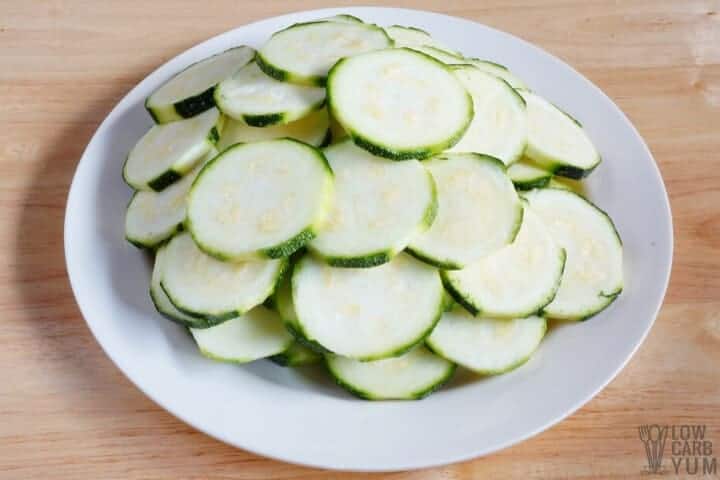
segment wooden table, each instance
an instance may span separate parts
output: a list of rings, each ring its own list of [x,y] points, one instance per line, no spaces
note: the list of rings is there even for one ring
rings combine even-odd
[[[0,479],[56,478],[361,478],[364,474],[338,474],[288,465],[236,450],[191,429],[161,409],[133,387],[101,351],[83,322],[70,290],[64,266],[62,242],[64,205],[75,165],[96,127],[119,99],[155,67],[194,44],[237,25],[296,10],[349,2],[267,0],[237,1],[35,1],[3,0],[0,4],[0,205],[0,264],[0,367]],[[720,20],[718,1],[447,0],[443,2],[397,0],[395,5],[439,11],[475,20],[523,37],[567,61],[607,92],[629,116],[646,139],[661,168],[671,198],[675,227],[675,259],[671,285],[662,312],[644,345],[622,373],[604,391],[572,417],[535,438],[490,457],[430,470],[393,474],[388,478],[421,479],[638,477],[647,460],[636,427],[645,423],[706,424],[720,451]]]

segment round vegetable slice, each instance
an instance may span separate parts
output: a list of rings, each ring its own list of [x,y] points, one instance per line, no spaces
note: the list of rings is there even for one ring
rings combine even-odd
[[[192,187],[188,201],[187,226],[197,244],[204,252],[224,260],[234,260],[263,257],[276,258],[288,256],[313,238],[324,219],[331,203],[333,187],[333,174],[322,153],[313,147],[290,138],[262,142],[239,144],[227,149],[204,167]]]
[[[553,177],[552,173],[526,160],[522,159],[507,168],[507,173],[517,189],[522,190],[529,190],[535,188],[540,188],[546,186]]]
[[[385,27],[387,34],[393,39],[395,47],[411,47],[428,46],[436,48],[446,52],[453,52],[452,49],[437,41],[427,32],[417,27],[396,25]]]
[[[242,122],[231,119],[227,121],[217,145],[220,151],[224,150],[233,144],[254,142],[284,138],[292,138],[316,147],[320,147],[329,143],[331,136],[329,124],[329,116],[326,109],[320,109],[300,119],[287,124],[262,127],[253,127]]]
[[[512,87],[516,89],[527,89],[526,84],[503,65],[491,61],[474,58],[466,58],[464,62],[473,66],[485,72],[500,78],[506,82]]]
[[[343,59],[333,67],[328,80],[328,96],[332,115],[337,119],[356,144],[376,155],[397,160],[413,158],[425,158],[453,146],[463,135],[473,117],[473,101],[461,83],[444,64],[426,55],[407,48],[400,48],[371,52]]]
[[[299,327],[305,337],[320,344],[331,352],[359,360],[372,360],[400,355],[424,339],[436,323],[443,308],[443,290],[439,274],[435,269],[420,262],[407,255],[400,254],[387,263],[374,268],[354,269],[332,267],[311,256],[305,256],[296,266],[292,277],[293,299]]]
[[[397,162],[375,156],[356,146],[349,140],[325,149],[325,154],[335,175],[335,197],[327,222],[316,238],[310,242],[309,247],[331,265],[342,267],[370,267],[385,263],[405,248],[412,238],[429,227],[434,219],[437,208],[437,201],[434,182],[428,171],[416,160]]]
[[[410,46],[411,50],[417,51],[434,58],[439,61],[447,65],[457,65],[466,63],[466,59],[462,56],[443,49],[428,45],[417,45],[415,46]]]

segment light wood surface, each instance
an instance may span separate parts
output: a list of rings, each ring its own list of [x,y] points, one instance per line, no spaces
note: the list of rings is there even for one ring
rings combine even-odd
[[[242,24],[277,14],[333,4],[319,0],[185,1],[35,1],[3,0],[0,4],[0,311],[0,479],[214,478],[363,478],[372,475],[325,472],[276,462],[232,448],[192,430],[147,399],[113,366],[89,333],[73,299],[65,272],[62,244],[64,205],[75,165],[96,127],[119,99],[155,67],[199,41]],[[567,420],[531,440],[491,456],[442,468],[386,475],[398,479],[567,478],[637,477],[646,463],[644,448],[638,439],[637,426],[646,423],[705,423],[720,453],[720,21],[720,1],[495,0],[397,1],[394,5],[438,11],[472,19],[528,39],[570,63],[608,93],[630,117],[648,143],[661,168],[671,198],[675,227],[675,259],[670,288],[662,312],[644,345],[622,373],[601,394]]]

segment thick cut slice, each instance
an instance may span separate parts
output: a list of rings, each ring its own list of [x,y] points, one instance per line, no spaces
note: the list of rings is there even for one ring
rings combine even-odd
[[[583,178],[592,172],[595,167],[600,163],[601,157],[590,139],[580,124],[573,118],[543,98],[531,92],[524,90],[518,90],[527,103],[528,125],[528,139],[525,153],[527,157],[555,174],[575,179]]]
[[[444,283],[455,299],[472,314],[490,317],[509,317],[522,318],[536,313],[553,300],[561,281],[565,258],[565,251],[555,242],[539,217],[527,208],[516,240],[511,244],[461,270],[442,272]]]
[[[277,313],[262,306],[258,306],[243,315],[228,320],[219,325],[204,329],[190,329],[201,353],[205,356],[216,360],[237,363],[245,363],[275,355],[287,350],[293,343],[292,336],[285,330]]]
[[[256,127],[250,126],[240,121],[228,120],[224,128],[218,144],[218,149],[221,151],[237,143],[245,143],[286,138],[295,139],[316,147],[322,147],[329,143],[331,136],[329,124],[329,116],[326,109],[320,109],[300,119],[285,125],[276,125],[264,127]]]
[[[541,219],[557,243],[566,250],[567,258],[562,280],[554,300],[543,309],[544,315],[552,318],[572,320],[582,320],[594,315],[605,308],[615,300],[623,289],[623,266],[622,243],[610,217],[604,212],[574,192],[556,189],[547,188],[533,190],[525,194],[531,208]]]
[[[271,357],[270,359],[275,363],[282,366],[293,367],[303,366],[313,364],[318,362],[322,359],[322,355],[297,341],[294,341],[287,349],[282,352]]]
[[[359,24],[365,23],[361,19],[355,16],[348,14],[339,14],[319,19],[316,21],[332,21],[342,23],[350,23],[352,24],[357,23],[361,23]]]
[[[332,114],[359,146],[377,155],[393,159],[425,158],[453,146],[463,135],[473,117],[473,107],[472,100],[460,81],[444,64],[426,55],[406,48],[370,52],[341,60],[333,67],[328,80],[328,96]]]
[[[280,139],[268,141],[236,145],[226,150],[205,166],[191,188],[188,201],[187,226],[197,244],[204,252],[224,260],[234,260],[263,257],[276,258],[289,256],[314,237],[331,206],[333,187],[333,174],[322,152],[311,146],[291,139]]]
[[[243,262],[222,262],[199,251],[188,232],[174,236],[168,244],[162,272],[161,286],[174,306],[179,310],[187,314],[204,318],[210,324],[217,324],[242,314],[265,301],[272,293],[287,263],[286,259],[274,260],[259,260]]]
[[[470,64],[485,72],[496,76],[502,79],[515,89],[527,89],[527,84],[511,72],[503,65],[491,61],[474,58],[466,58],[463,63]]]
[[[545,169],[525,159],[521,160],[509,166],[507,170],[507,174],[513,182],[516,188],[520,190],[529,190],[535,188],[540,188],[546,186],[550,181],[553,176],[553,174]]]
[[[269,125],[284,124],[297,120],[322,107],[325,102],[325,88],[296,85],[290,83],[279,81],[267,75],[253,62],[242,68],[230,77],[221,82],[215,90],[215,101],[222,112],[235,120],[242,121],[251,126],[264,127]]]
[[[310,256],[306,256],[296,265],[292,279],[293,299],[299,327],[305,337],[318,343],[334,353],[359,360],[372,360],[400,355],[424,339],[432,329],[440,315],[443,305],[443,289],[438,271],[404,254],[400,254],[390,262],[374,268],[354,269],[332,267]]]
[[[230,76],[251,61],[255,54],[255,50],[246,46],[238,46],[193,64],[173,77],[151,94],[144,105],[157,123],[165,123],[195,116],[215,106],[214,91],[217,84]]]
[[[219,133],[222,129],[223,117],[215,107],[189,119],[154,126],[144,135],[130,152],[124,166],[123,175],[126,183],[137,190],[150,190],[161,191],[187,174],[211,151],[219,137]]]
[[[308,246],[332,266],[360,268],[376,266],[387,262],[406,247],[412,238],[427,229],[434,219],[437,208],[437,201],[434,182],[429,172],[416,160],[398,162],[374,156],[348,140],[326,149],[325,154],[335,175],[335,196],[328,220],[320,233]]]
[[[377,26],[358,22],[318,21],[296,24],[275,33],[258,52],[256,60],[260,68],[268,75],[282,81],[303,85],[324,86],[330,69],[339,59],[369,51],[390,47],[392,42],[383,29]]]
[[[473,120],[461,140],[448,151],[453,152],[470,152],[486,154],[498,158],[508,165],[516,161],[522,156],[527,140],[527,119],[525,103],[520,95],[504,81],[471,66],[455,66],[453,70],[472,97],[474,112]]]
[[[411,253],[422,260],[444,269],[460,269],[501,248],[513,241],[521,224],[523,206],[510,180],[505,173],[505,168],[501,161],[492,157],[476,154],[451,154],[434,158],[424,163],[433,176],[437,187],[439,204],[436,218],[429,229],[412,240],[409,247]]]
[[[434,354],[423,346],[419,346],[401,356],[394,358],[363,362],[335,355],[327,355],[326,362],[329,370],[340,386],[361,398],[372,400],[410,400],[423,398],[438,389],[451,377],[455,370],[454,364]]]
[[[446,52],[454,52],[453,50],[440,42],[436,41],[428,32],[416,27],[408,26],[393,25],[385,28],[386,33],[393,39],[395,47],[413,47],[428,46],[439,49]]]
[[[526,318],[506,319],[477,318],[472,316],[462,308],[456,307],[451,311],[444,313],[440,321],[427,340],[427,344],[435,353],[468,369],[481,374],[498,374],[507,372],[525,363],[538,347],[547,329],[546,319],[534,315]]]

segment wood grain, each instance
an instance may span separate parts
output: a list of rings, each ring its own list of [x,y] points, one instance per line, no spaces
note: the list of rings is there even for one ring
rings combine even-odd
[[[121,96],[159,64],[203,39],[253,20],[297,10],[328,6],[332,2],[272,0],[152,1],[34,1],[4,0],[0,5],[0,246],[0,309],[3,327],[0,336],[0,479],[61,478],[223,478],[252,479],[364,478],[372,475],[325,472],[271,461],[227,446],[193,430],[159,408],[135,389],[101,352],[81,318],[67,282],[62,246],[63,208],[74,168],[95,128]],[[720,450],[720,149],[720,2],[710,1],[448,0],[442,2],[398,1],[394,5],[438,11],[475,20],[523,37],[569,62],[608,93],[630,117],[649,144],[662,170],[671,198],[676,236],[674,269],[665,305],[647,340],[625,370],[599,396],[567,420],[535,438],[491,456],[442,468],[380,476],[397,479],[555,478],[638,478],[647,460],[635,428],[642,423],[703,423]]]

